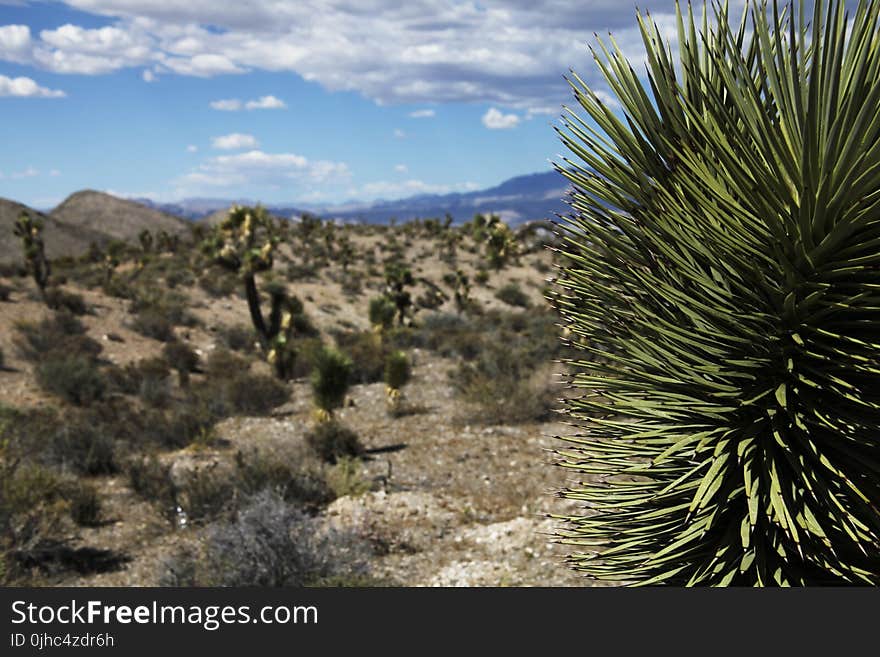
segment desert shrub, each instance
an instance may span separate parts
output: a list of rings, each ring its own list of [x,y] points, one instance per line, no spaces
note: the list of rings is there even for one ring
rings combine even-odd
[[[230,296],[236,293],[242,285],[234,274],[222,267],[216,266],[211,266],[198,280],[199,287],[203,290],[210,296],[216,298],[221,298]]]
[[[484,286],[488,283],[490,279],[490,275],[488,270],[482,268],[478,269],[474,276],[474,281],[479,285]]]
[[[319,422],[305,434],[307,443],[322,460],[328,463],[336,463],[341,457],[355,457],[360,456],[364,453],[364,449],[357,435],[354,431],[334,420]]]
[[[7,302],[10,300],[10,296],[13,290],[13,288],[6,284],[0,283],[0,302]]]
[[[476,411],[470,416],[470,420],[488,424],[512,424],[543,421],[549,418],[556,398],[553,392],[551,375],[546,365],[536,371],[525,355],[520,357],[503,346],[485,348],[474,361],[460,363],[450,375],[450,381],[461,400],[475,407]]]
[[[246,373],[250,368],[250,361],[237,354],[224,349],[215,349],[209,353],[204,366],[205,374],[207,379],[227,377],[239,373]]]
[[[350,381],[355,384],[374,383],[382,380],[385,363],[385,351],[380,336],[372,331],[352,331],[350,332],[338,332],[335,337],[338,347],[350,360],[352,364],[350,376]]]
[[[249,452],[238,451],[235,459],[236,471],[236,489],[247,498],[267,488],[277,491],[285,501],[296,504],[304,509],[315,511],[332,502],[335,496],[323,474],[318,468],[309,466],[307,459],[284,458],[273,453],[253,450]]]
[[[69,522],[68,506],[64,498],[65,486],[63,478],[48,468],[33,464],[18,462],[11,463],[4,459],[0,459],[0,562],[4,566],[0,571],[0,584],[28,583],[28,571],[20,565],[32,551],[49,542],[58,543]]]
[[[512,306],[526,308],[530,307],[530,301],[528,296],[520,287],[517,283],[512,282],[506,284],[497,290],[494,296],[501,301]]]
[[[139,497],[155,505],[161,516],[173,524],[176,524],[178,516],[178,507],[176,490],[170,475],[170,466],[162,463],[153,455],[145,458],[136,458],[129,462],[126,469],[129,486]]]
[[[234,492],[234,483],[226,472],[218,472],[214,467],[203,467],[194,469],[186,474],[176,493],[178,506],[180,507],[181,519],[188,523],[204,523],[215,519],[231,508]]]
[[[167,344],[163,347],[162,354],[164,358],[172,368],[178,372],[179,380],[181,387],[187,387],[189,380],[189,374],[195,371],[199,364],[199,356],[192,347],[182,342],[172,342]]]
[[[66,311],[74,315],[83,315],[87,313],[88,309],[84,299],[81,295],[74,293],[68,292],[58,287],[51,287],[46,290],[46,303],[50,309]]]
[[[37,366],[35,372],[36,380],[40,387],[70,403],[78,405],[87,405],[103,397],[106,387],[106,382],[100,370],[94,360],[88,357],[77,355],[66,356],[58,354],[41,361]]]
[[[131,322],[131,329],[144,336],[150,338],[163,342],[170,342],[176,339],[174,331],[174,326],[165,315],[153,310],[145,310],[135,315]]]
[[[233,326],[223,327],[219,332],[219,337],[222,345],[227,349],[234,351],[239,351],[249,353],[254,350],[254,346],[257,340],[257,336],[251,327],[243,325],[235,325]]]
[[[77,525],[90,527],[99,525],[102,518],[102,509],[101,500],[94,485],[84,482],[78,481],[67,487],[65,495],[68,501],[70,517]]]
[[[350,456],[339,456],[336,464],[329,469],[326,476],[326,483],[337,497],[357,497],[370,491],[373,483],[363,475],[360,458]]]
[[[233,410],[234,414],[261,415],[265,414],[288,400],[290,396],[290,391],[289,387],[275,378],[267,375],[260,375],[246,374],[233,377],[224,383],[221,387],[225,399]]]
[[[100,344],[86,335],[86,328],[78,318],[67,312],[57,312],[38,322],[19,321],[15,326],[18,334],[15,344],[22,357],[32,362],[39,362],[45,359],[61,356],[80,356],[93,358],[101,352],[102,348]]]
[[[311,517],[286,502],[277,492],[266,490],[254,496],[248,505],[239,512],[234,520],[213,526],[207,533],[204,552],[195,567],[194,584],[205,586],[294,586],[319,585],[329,579],[352,578],[368,573],[369,544],[352,533],[322,527],[320,520]]]
[[[316,337],[296,338],[292,343],[292,347],[295,351],[296,357],[291,373],[292,378],[303,378],[309,376],[314,368],[317,356],[323,350],[324,345],[321,339]]]
[[[48,456],[56,463],[63,467],[84,475],[114,474],[117,470],[114,439],[109,427],[86,414],[77,414],[60,418],[54,430],[48,437]]]

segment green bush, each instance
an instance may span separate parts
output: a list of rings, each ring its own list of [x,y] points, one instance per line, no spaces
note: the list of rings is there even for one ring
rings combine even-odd
[[[101,500],[94,485],[82,482],[77,482],[65,492],[68,500],[71,519],[79,526],[93,527],[99,525],[102,519],[102,509]]]
[[[319,422],[306,434],[306,442],[323,461],[331,464],[343,457],[355,457],[363,455],[363,447],[356,433],[347,427],[334,420]]]
[[[57,355],[42,361],[37,366],[35,372],[36,380],[40,387],[70,403],[78,405],[87,405],[102,398],[106,389],[106,382],[101,372],[93,359],[84,356],[74,355],[69,356]]]
[[[283,458],[277,455],[252,450],[248,452],[240,451],[236,453],[236,489],[243,497],[250,497],[266,489],[270,489],[277,492],[288,502],[310,511],[316,511],[335,500],[334,492],[320,470],[309,466],[304,459]]]
[[[131,329],[144,336],[162,342],[173,342],[176,338],[173,324],[163,315],[158,312],[151,310],[147,310],[136,314],[131,323]]]
[[[848,20],[844,1],[815,2],[811,18],[804,3],[793,3],[780,12],[754,1],[731,27],[727,4],[718,4],[703,25],[675,4],[680,24],[676,57],[662,30],[647,18],[642,19],[647,56],[647,83],[632,73],[623,53],[612,44],[600,60],[606,81],[622,108],[619,116],[575,75],[571,85],[588,118],[572,117],[562,139],[584,161],[560,169],[572,184],[573,213],[566,224],[558,307],[579,351],[572,383],[585,392],[567,402],[570,418],[581,427],[559,457],[581,483],[562,493],[591,509],[571,516],[561,532],[576,551],[569,563],[595,578],[644,585],[809,585],[880,584],[880,342],[877,194],[880,165],[880,104],[864,100],[880,97],[880,2],[860,2]]]
[[[530,301],[528,296],[520,287],[517,283],[510,282],[497,290],[494,296],[501,301],[509,305],[517,307],[526,308],[530,307]]]
[[[57,287],[53,287],[46,290],[46,303],[50,309],[66,311],[74,315],[83,315],[87,313],[88,309],[84,299],[81,295],[65,291]]]
[[[352,362],[350,381],[354,384],[374,383],[382,380],[385,364],[385,350],[383,346],[381,337],[373,331],[347,331],[338,333],[335,337],[338,347]]]
[[[93,358],[101,352],[102,348],[100,344],[86,335],[86,327],[78,318],[67,312],[57,312],[38,322],[19,321],[15,325],[18,334],[15,344],[22,357],[32,362],[38,363],[45,359],[53,359],[66,356],[80,356]]]

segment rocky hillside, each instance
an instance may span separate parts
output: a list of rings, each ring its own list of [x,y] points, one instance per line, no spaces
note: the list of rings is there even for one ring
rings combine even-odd
[[[108,239],[107,235],[87,225],[72,225],[60,220],[54,216],[47,216],[40,212],[14,201],[0,198],[0,263],[10,263],[19,262],[21,258],[21,248],[13,232],[14,224],[22,212],[42,219],[44,223],[44,239],[47,255],[52,258],[68,255],[78,255],[86,251],[91,242],[102,243]]]
[[[189,230],[189,224],[181,219],[147,207],[135,202],[121,199],[104,193],[90,190],[84,190],[71,195],[51,212],[52,218],[71,227],[99,232],[113,239],[135,241],[144,228],[154,232],[164,231],[170,234],[182,234]]]

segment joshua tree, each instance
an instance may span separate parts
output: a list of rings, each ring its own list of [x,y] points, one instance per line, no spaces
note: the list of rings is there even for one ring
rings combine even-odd
[[[448,286],[452,288],[457,312],[461,314],[468,311],[473,306],[473,301],[470,296],[470,283],[469,278],[461,269],[457,269],[454,273],[450,273],[444,276],[444,281]]]
[[[572,213],[563,224],[563,260],[557,304],[580,352],[572,382],[586,393],[567,402],[569,413],[583,428],[560,453],[561,463],[584,482],[562,494],[588,504],[590,513],[569,517],[560,532],[563,541],[580,549],[570,557],[573,566],[596,578],[640,584],[734,585],[880,584],[880,222],[880,1],[862,1],[849,21],[842,1],[814,0],[811,19],[800,2],[781,11],[776,3],[749,2],[739,23],[730,25],[726,2],[700,20],[676,6],[679,28],[677,60],[656,24],[638,16],[647,55],[647,84],[643,84],[616,45],[602,46],[596,61],[622,109],[616,113],[574,74],[570,85],[591,123],[570,112],[559,134],[580,160],[557,167],[573,185]]]
[[[210,237],[204,243],[204,250],[216,263],[240,276],[243,282],[250,315],[261,348],[277,377],[286,381],[292,374],[295,356],[291,342],[294,330],[293,316],[297,309],[297,300],[288,295],[283,285],[277,284],[267,286],[270,304],[268,320],[263,315],[255,274],[271,270],[273,263],[273,255],[278,243],[272,219],[262,207],[236,207],[230,210],[228,217],[217,226]]]
[[[400,351],[393,351],[386,358],[384,373],[384,378],[386,386],[386,396],[390,413],[394,415],[398,414],[403,400],[402,389],[404,385],[408,382],[411,376],[411,365],[410,360],[404,352]]]
[[[412,304],[411,294],[406,288],[415,284],[415,280],[409,267],[397,261],[392,261],[385,265],[386,297],[392,301],[396,307],[398,324],[402,326],[407,316],[411,314]]]
[[[42,235],[43,223],[39,218],[35,219],[23,212],[16,221],[14,228],[14,233],[21,241],[26,268],[32,276],[44,301],[47,301],[46,290],[51,272],[49,262],[45,255],[44,244]]]
[[[340,352],[329,347],[324,347],[316,353],[314,367],[311,378],[311,383],[316,411],[315,415],[318,423],[329,421],[333,419],[334,410],[342,406],[349,388],[352,368],[352,363],[350,359]]]
[[[379,332],[385,331],[392,328],[397,311],[397,308],[392,300],[383,295],[371,299],[369,305],[369,320],[374,329]]]

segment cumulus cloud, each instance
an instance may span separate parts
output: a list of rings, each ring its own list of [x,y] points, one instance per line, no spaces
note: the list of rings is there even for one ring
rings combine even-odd
[[[295,187],[299,184],[315,184],[336,183],[346,180],[351,176],[347,163],[322,160],[312,160],[302,155],[291,153],[268,153],[255,149],[246,152],[212,157],[203,162],[198,169],[183,176],[177,182],[177,187],[186,189],[211,187],[260,186]]]
[[[22,77],[11,78],[0,74],[0,97],[25,97],[56,98],[65,97],[65,92],[58,90],[54,90],[38,85],[32,78]]]
[[[245,103],[245,109],[251,110],[258,109],[283,109],[288,106],[281,100],[271,95],[266,96],[263,96],[258,99],[249,101]]]
[[[433,118],[435,115],[435,110],[431,109],[422,109],[418,110],[415,110],[408,115],[412,118]]]
[[[237,0],[189,0],[185,4],[168,0],[67,0],[72,7],[104,17],[111,25],[90,29],[70,24],[34,35],[23,25],[0,26],[0,59],[28,63],[56,72],[98,74],[135,66],[160,67],[154,71],[206,77],[257,70],[295,73],[330,90],[355,91],[380,103],[473,102],[506,107],[521,112],[566,101],[570,94],[560,75],[572,67],[582,72],[590,83],[599,81],[586,47],[594,32],[612,31],[621,47],[639,65],[644,57],[633,4],[616,0],[595,0],[587,4],[562,1],[484,0],[480,3],[451,0],[430,0],[353,2],[253,0],[245,4]],[[666,36],[675,39],[676,29],[669,0],[645,0],[638,5],[649,11]]]
[[[211,108],[222,111],[239,111],[243,109],[252,110],[285,109],[287,106],[285,102],[272,95],[267,95],[259,98],[246,101],[238,99],[226,99],[214,101],[210,103]]]
[[[185,150],[189,153],[194,153],[198,152],[198,146],[194,145],[188,145]]]
[[[242,108],[242,104],[240,100],[234,99],[224,99],[210,102],[210,108],[221,111],[237,111]]]
[[[492,107],[483,115],[481,121],[486,128],[495,130],[502,129],[509,129],[517,126],[520,121],[520,117],[515,114],[504,114],[496,108]]]
[[[155,74],[151,70],[147,69],[142,72],[142,78],[145,82],[149,83],[153,82],[157,79]]]
[[[407,165],[403,164],[396,164],[394,168],[395,172],[400,173],[407,173],[408,169]]]
[[[212,139],[212,144],[215,149],[226,150],[240,150],[248,148],[252,149],[259,146],[259,142],[253,135],[238,133],[232,133],[232,134],[216,137]]]
[[[38,170],[30,166],[18,172],[14,172],[9,176],[14,179],[21,179],[35,177],[40,174],[39,170]]]
[[[406,137],[406,133],[403,130],[399,129],[395,129],[393,132],[393,136],[398,139],[403,139]]]

